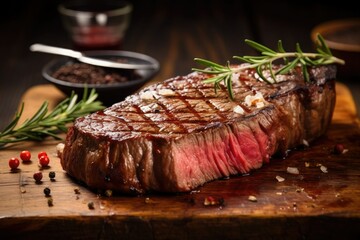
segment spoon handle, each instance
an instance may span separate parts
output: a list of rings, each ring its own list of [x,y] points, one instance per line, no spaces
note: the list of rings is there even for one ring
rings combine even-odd
[[[134,61],[134,63],[128,62],[120,62],[109,59],[103,59],[95,57],[88,56],[80,52],[69,49],[40,44],[37,43],[30,46],[30,50],[34,52],[42,52],[66,56],[74,58],[81,62],[97,66],[113,68],[126,69],[158,69],[159,65],[157,61],[154,60],[148,56],[137,53],[126,52],[125,50],[122,54],[126,54],[123,56],[125,60],[127,55],[131,54],[128,59],[134,58],[142,61],[138,62]]]
[[[82,53],[80,52],[69,49],[68,49],[57,47],[50,46],[42,44],[34,44],[30,46],[30,50],[34,52],[42,52],[60,55],[67,56],[75,58],[79,58],[82,57]]]

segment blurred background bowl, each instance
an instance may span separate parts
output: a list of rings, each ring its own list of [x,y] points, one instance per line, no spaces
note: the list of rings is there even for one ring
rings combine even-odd
[[[123,0],[103,0],[99,1],[91,0],[71,0],[60,4],[58,8],[63,24],[69,35],[74,45],[75,49],[83,51],[88,50],[98,50],[102,49],[111,50],[122,50],[122,42],[130,23],[133,6],[130,2]]]
[[[350,19],[342,19],[325,22],[318,25],[314,27],[311,33],[312,42],[317,43],[317,34],[321,34],[334,56],[345,60],[345,65],[338,66],[338,76],[348,78],[356,77],[360,76],[360,18],[354,18]]]
[[[130,70],[113,69],[100,67],[96,67],[96,71],[100,71],[111,72],[105,77],[107,78],[113,76],[110,74],[117,74],[121,76],[130,76],[129,80],[121,82],[101,83],[70,82],[70,81],[54,77],[54,75],[60,68],[65,67],[73,66],[80,63],[77,60],[66,57],[62,57],[54,59],[43,67],[42,74],[45,79],[56,86],[60,90],[64,93],[69,96],[73,91],[80,96],[82,96],[85,86],[89,89],[94,88],[98,94],[98,100],[102,101],[106,107],[123,100],[127,96],[134,93],[155,76],[158,72],[160,67],[157,60],[147,55],[139,53],[126,51],[106,50],[102,51],[90,51],[84,52],[87,56],[96,57],[100,57],[106,59],[115,59],[128,62],[129,63],[150,63],[156,66],[152,69]],[[74,72],[70,72],[64,77],[71,78],[68,76],[79,75],[85,78],[92,73],[86,72],[87,75]],[[90,79],[86,79],[87,82]]]

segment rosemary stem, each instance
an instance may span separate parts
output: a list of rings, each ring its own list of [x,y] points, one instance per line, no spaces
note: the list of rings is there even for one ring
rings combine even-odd
[[[280,39],[278,42],[278,50],[273,50],[259,43],[249,40],[245,40],[246,43],[261,53],[261,56],[234,56],[233,58],[243,61],[248,64],[244,64],[232,67],[229,62],[226,66],[223,66],[208,60],[199,58],[195,58],[195,61],[207,67],[204,69],[193,68],[192,70],[211,75],[209,78],[204,80],[204,83],[213,83],[216,91],[221,81],[224,81],[224,85],[228,88],[229,98],[233,99],[232,82],[232,74],[241,72],[248,69],[255,69],[261,79],[269,84],[276,83],[276,75],[283,74],[287,74],[292,69],[296,67],[301,67],[305,82],[310,82],[309,75],[307,71],[307,67],[331,64],[339,64],[344,65],[345,61],[334,56],[332,54],[321,35],[319,33],[318,38],[318,42],[317,53],[304,53],[301,49],[299,44],[296,45],[296,52],[286,52],[283,47]],[[274,71],[273,66],[274,62],[281,59],[283,63],[278,70]],[[261,73],[266,69],[270,71],[270,80]]]
[[[105,108],[100,101],[96,101],[97,95],[93,88],[88,96],[87,89],[85,89],[83,99],[77,102],[78,97],[75,93],[60,103],[51,111],[49,111],[47,102],[44,102],[37,112],[31,118],[26,120],[21,124],[18,125],[21,114],[22,116],[23,105],[19,112],[17,112],[14,120],[5,128],[3,132],[0,132],[0,149],[4,148],[7,144],[28,140],[40,141],[45,139],[47,137],[52,137],[55,139],[60,139],[57,134],[61,132],[66,132],[67,128],[67,124],[71,124],[77,117]]]

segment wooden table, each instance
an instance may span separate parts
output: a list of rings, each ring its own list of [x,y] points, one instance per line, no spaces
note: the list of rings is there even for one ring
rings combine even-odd
[[[326,135],[314,143],[307,149],[292,151],[286,159],[272,159],[270,163],[246,176],[237,176],[209,183],[190,193],[176,194],[151,194],[142,196],[106,195],[92,191],[69,177],[62,169],[56,153],[56,145],[61,142],[50,139],[40,143],[26,142],[8,147],[0,152],[0,221],[0,235],[18,239],[39,239],[51,237],[51,239],[228,239],[301,239],[357,239],[360,235],[360,158],[360,125],[355,113],[355,106],[349,90],[345,85],[337,83],[337,105],[331,126]],[[22,100],[31,104],[32,108],[26,109],[24,117],[30,116],[45,99],[49,100],[51,107],[65,96],[51,85],[39,85],[28,90]],[[12,157],[18,157],[20,152],[26,149],[30,150],[33,156],[30,164],[21,164],[18,171],[12,173],[6,162]],[[50,167],[41,169],[37,162],[37,153],[41,151],[46,151],[50,156]],[[342,143],[348,151],[343,154],[333,154],[333,148],[336,143]],[[45,187],[50,187],[53,206],[48,206],[48,199],[43,192]],[[206,207],[205,199],[210,196],[222,203]],[[36,183],[32,175],[39,170],[44,176],[41,183]],[[290,175],[285,169],[289,167],[297,167],[300,171],[300,175]],[[48,175],[53,170],[56,174],[55,181],[51,181]],[[282,182],[277,182],[276,175],[286,179]],[[249,201],[249,195],[255,196],[257,201]],[[320,165],[327,167],[327,174],[321,170]],[[88,207],[89,202],[94,202],[94,210]]]

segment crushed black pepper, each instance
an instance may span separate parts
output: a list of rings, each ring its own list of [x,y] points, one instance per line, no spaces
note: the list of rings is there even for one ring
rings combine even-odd
[[[105,68],[84,63],[79,63],[78,62],[67,64],[62,66],[53,73],[52,76],[54,78],[72,83],[102,84],[111,84],[129,81],[141,78],[141,75],[135,70]]]

